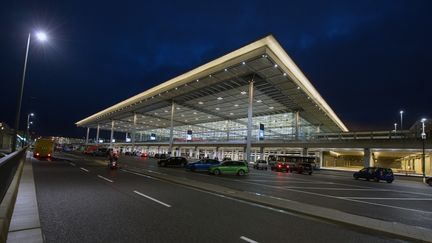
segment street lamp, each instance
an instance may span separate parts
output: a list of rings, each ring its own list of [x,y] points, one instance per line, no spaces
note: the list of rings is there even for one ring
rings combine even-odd
[[[27,146],[29,143],[29,134],[30,124],[34,123],[30,121],[30,117],[34,117],[34,113],[29,113],[27,117],[27,125],[26,136]]]
[[[401,123],[400,129],[402,132],[403,128],[403,115],[404,111],[402,109],[400,112],[400,117],[401,121],[400,125]]]
[[[394,123],[394,131],[396,134],[397,130],[397,123]]]
[[[20,116],[22,99],[24,88],[27,64],[29,50],[31,39],[31,33],[28,34],[28,35],[26,51],[24,65],[23,73],[21,83],[20,92],[17,101],[15,124],[15,126],[14,133],[12,143],[12,151],[13,153],[16,149],[16,139],[19,127],[19,124]],[[37,38],[40,42],[44,42],[48,40],[46,33],[39,31],[35,33]]]
[[[426,183],[425,166],[425,142],[426,138],[425,127],[426,118],[422,118],[421,120],[422,126],[422,131],[421,135],[422,141],[422,168],[423,178],[423,182]]]

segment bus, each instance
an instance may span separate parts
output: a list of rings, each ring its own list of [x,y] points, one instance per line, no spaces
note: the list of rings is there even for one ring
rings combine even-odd
[[[33,152],[33,156],[36,158],[43,158],[45,157],[50,158],[53,156],[54,146],[54,141],[51,139],[44,138],[40,138],[36,140],[35,147]]]
[[[268,163],[271,168],[270,170],[291,172],[296,171],[299,173],[307,173],[311,176],[314,166],[315,168],[316,157],[312,156],[294,155],[269,155],[268,159]]]

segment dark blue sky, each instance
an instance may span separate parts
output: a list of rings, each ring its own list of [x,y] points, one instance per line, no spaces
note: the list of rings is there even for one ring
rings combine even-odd
[[[399,111],[402,107],[406,112],[405,124],[411,124],[423,116],[432,118],[432,83],[430,72],[432,68],[432,1],[210,1],[193,1],[189,2],[179,1],[16,1],[3,2],[0,11],[0,25],[2,32],[0,43],[1,120],[13,125],[19,81],[21,77],[27,36],[28,32],[42,27],[49,33],[50,42],[42,45],[34,41],[31,46],[22,112],[23,128],[25,114],[33,110],[37,115],[35,130],[42,135],[58,135],[82,137],[85,133],[84,129],[75,127],[75,122],[100,110],[271,33],[276,37],[309,79],[350,130],[392,129],[392,124],[399,121]]]

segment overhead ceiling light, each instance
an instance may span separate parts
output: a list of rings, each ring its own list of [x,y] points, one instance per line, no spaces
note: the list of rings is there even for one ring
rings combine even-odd
[[[218,97],[217,100],[222,100],[223,98],[222,97]]]
[[[182,117],[184,117],[184,114],[181,114]]]
[[[242,61],[242,65],[245,65],[247,63],[243,62]]]
[[[268,56],[265,54],[263,54],[262,57],[265,58]]]
[[[158,115],[158,113],[153,113],[156,115]]]
[[[210,73],[209,77],[211,78],[212,76]]]
[[[240,105],[236,104],[233,106],[237,107]]]
[[[211,116],[208,116],[208,118],[211,118]]]
[[[287,74],[285,73],[283,73],[283,76],[287,76]]]
[[[195,120],[199,120],[199,118],[195,118]]]
[[[228,114],[233,115],[235,114],[231,112],[231,113]]]
[[[215,108],[216,110],[220,110],[220,108]]]
[[[273,109],[275,108],[271,106],[270,108],[269,106],[269,109]]]
[[[277,68],[279,66],[276,64],[274,64],[274,67]]]
[[[198,112],[194,112],[192,113],[196,115],[197,113]]]
[[[167,113],[169,111],[167,110],[163,111]]]
[[[225,72],[228,71],[226,68],[224,70]]]
[[[197,79],[196,82],[199,82],[199,79]]]
[[[175,108],[178,110],[180,110],[180,107]]]
[[[185,122],[189,121],[187,120],[186,118]]]
[[[201,101],[199,101],[198,104],[203,105],[201,104],[205,104]]]
[[[262,100],[258,100],[255,102],[260,103],[262,102]]]
[[[241,94],[244,95],[246,94],[246,91],[241,91]]]
[[[308,101],[310,98],[311,97],[307,97]]]
[[[176,87],[175,90],[178,90],[178,87]]]
[[[289,115],[285,114],[282,116],[286,117]]]
[[[297,89],[299,90],[300,88],[298,85]]]

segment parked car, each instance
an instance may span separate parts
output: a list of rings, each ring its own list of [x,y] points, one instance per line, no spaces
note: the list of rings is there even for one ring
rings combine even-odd
[[[2,158],[6,156],[7,156],[7,154],[0,152],[0,158]]]
[[[216,175],[225,174],[236,174],[240,176],[242,176],[248,173],[250,171],[246,162],[238,161],[227,161],[217,165],[211,166],[209,169],[209,173]]]
[[[208,171],[209,168],[214,165],[218,165],[221,163],[217,160],[213,159],[201,159],[201,160],[193,162],[187,164],[185,168],[192,171]]]
[[[146,152],[144,152],[140,154],[140,157],[148,157],[148,153]]]
[[[158,153],[154,154],[154,156],[153,156],[155,159],[159,159],[160,158],[160,154],[156,154]]]
[[[426,183],[430,186],[432,186],[432,177],[428,177],[430,178],[427,178]]]
[[[369,181],[369,180],[373,180],[377,182],[381,180],[383,180],[387,182],[388,183],[392,183],[394,179],[393,171],[389,168],[373,167],[366,167],[355,173],[354,172],[353,177],[356,179],[363,178]]]
[[[188,162],[186,158],[182,157],[170,157],[168,158],[159,160],[158,162],[158,166],[165,167],[175,165],[186,166]]]
[[[255,169],[262,170],[266,170],[268,169],[267,165],[267,161],[263,160],[258,160],[253,164],[253,168]]]

